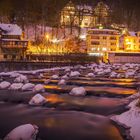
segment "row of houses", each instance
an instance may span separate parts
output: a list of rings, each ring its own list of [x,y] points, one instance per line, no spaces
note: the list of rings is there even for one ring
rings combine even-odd
[[[100,28],[98,29],[96,28],[92,29],[88,29],[86,35],[84,36],[83,37],[85,43],[83,43],[86,47],[86,51],[85,53],[92,55],[103,55],[109,52],[140,52],[140,32],[128,32],[130,31],[120,32],[119,30],[113,29],[106,29]],[[0,24],[0,59],[3,60],[21,60],[26,59],[27,50],[29,46],[29,41],[24,39],[24,35],[21,28],[18,25],[14,24]],[[81,51],[77,52],[80,53],[80,52]]]
[[[122,32],[118,31],[120,30],[108,29],[92,29],[88,30],[86,39],[87,43],[87,51],[89,54],[98,55],[103,55],[104,52],[136,52],[140,52],[140,32],[128,32],[130,31]]]

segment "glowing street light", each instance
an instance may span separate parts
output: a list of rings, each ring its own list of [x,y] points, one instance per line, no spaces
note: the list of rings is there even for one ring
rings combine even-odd
[[[49,34],[46,34],[45,37],[48,41],[50,37]]]

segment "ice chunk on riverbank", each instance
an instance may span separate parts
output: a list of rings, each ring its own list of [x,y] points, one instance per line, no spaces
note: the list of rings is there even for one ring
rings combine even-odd
[[[26,124],[24,125],[22,125],[17,127],[10,132],[4,139],[5,140],[35,140],[36,138],[36,136],[38,132],[38,127],[36,125]]]
[[[11,83],[7,82],[8,81],[4,81],[0,83],[0,89],[6,89],[10,87]]]
[[[23,87],[23,83],[13,83],[10,87],[9,89],[14,90],[19,90]]]
[[[35,86],[35,84],[30,83],[26,83],[28,84],[23,85],[22,90],[23,91],[33,90],[33,89]]]
[[[42,105],[47,102],[46,101],[46,100],[42,95],[38,94],[36,95],[29,101],[29,105]]]
[[[33,92],[45,92],[45,90],[44,85],[40,84],[39,84],[35,86],[33,90]]]
[[[86,91],[84,87],[75,87],[77,88],[73,88],[69,94],[75,96],[85,96],[86,95]]]

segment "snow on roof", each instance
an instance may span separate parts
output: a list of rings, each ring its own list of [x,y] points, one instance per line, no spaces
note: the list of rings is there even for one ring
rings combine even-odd
[[[93,7],[92,9],[92,6],[86,5],[77,5],[77,7],[79,10],[83,10],[83,9],[92,11]]]
[[[5,32],[2,34],[7,35],[22,35],[22,29],[16,24],[0,24],[0,29],[1,29]]]
[[[129,32],[130,36],[136,36],[136,32],[132,31]]]
[[[114,31],[118,32],[118,30],[110,29],[99,29],[95,28],[97,29],[91,29],[88,31],[109,31],[114,32]]]

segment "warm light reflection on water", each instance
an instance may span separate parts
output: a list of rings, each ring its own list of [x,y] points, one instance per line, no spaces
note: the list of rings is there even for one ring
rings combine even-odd
[[[55,103],[63,102],[64,101],[63,98],[59,97],[60,96],[53,94],[48,95],[46,97],[48,102]]]

